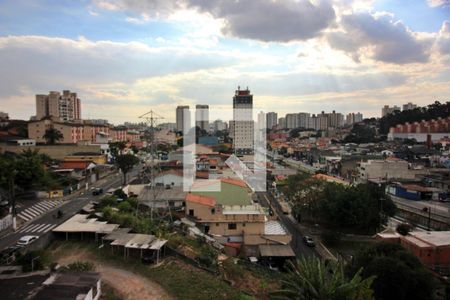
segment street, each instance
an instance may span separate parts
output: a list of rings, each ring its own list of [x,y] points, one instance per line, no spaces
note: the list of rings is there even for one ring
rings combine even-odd
[[[287,215],[283,214],[280,204],[267,192],[261,192],[256,194],[258,194],[258,198],[261,204],[266,207],[270,207],[278,217],[281,222],[289,232],[292,236],[291,246],[296,254],[297,258],[306,257],[317,256],[315,249],[307,246],[303,241],[303,235],[295,221]]]
[[[35,235],[40,237],[45,235],[51,233],[51,230],[71,217],[79,211],[80,209],[93,200],[99,199],[103,196],[93,196],[90,190],[86,190],[82,195],[67,201],[64,201],[64,204],[57,208],[63,212],[63,216],[60,218],[56,218],[56,209],[49,210],[20,227],[16,231],[9,234],[0,239],[0,249],[4,249],[15,244],[22,236],[29,235]],[[99,187],[106,191],[112,187],[116,188],[120,187],[123,180],[122,174],[113,174],[103,179],[107,181],[100,184],[98,183],[91,186]],[[139,166],[137,167],[126,176],[130,179],[137,174]]]

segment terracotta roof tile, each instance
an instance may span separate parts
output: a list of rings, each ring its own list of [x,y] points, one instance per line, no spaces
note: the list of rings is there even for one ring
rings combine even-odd
[[[209,206],[214,207],[216,203],[215,199],[213,197],[209,197],[205,196],[197,195],[190,193],[188,193],[186,197],[186,201],[188,201],[200,204]]]

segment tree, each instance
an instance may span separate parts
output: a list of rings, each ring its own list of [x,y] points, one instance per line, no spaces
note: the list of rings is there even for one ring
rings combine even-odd
[[[345,137],[344,142],[347,143],[368,143],[377,141],[375,139],[376,131],[374,127],[364,124],[354,124],[354,125],[349,135]]]
[[[364,268],[361,274],[362,278],[370,278],[376,276],[372,286],[374,291],[375,299],[384,300],[405,300],[409,299],[422,300],[432,300],[435,287],[433,277],[430,272],[426,269],[416,257],[401,246],[397,244],[389,243],[378,243],[373,246],[359,251],[356,255],[352,263],[346,269],[348,275],[356,274],[362,267]]]
[[[315,257],[308,259],[304,258],[296,263],[289,262],[287,274],[282,282],[282,289],[277,291],[273,295],[274,299],[323,300],[369,300],[373,298],[371,287],[374,278],[370,277],[365,279],[361,278],[361,269],[350,278],[346,277],[341,262],[331,262],[327,264]]]
[[[408,235],[408,234],[411,230],[411,226],[409,224],[405,223],[400,223],[402,224],[397,225],[396,229],[397,230],[395,231],[404,236]]]
[[[385,197],[384,192],[378,187],[368,184],[362,184],[355,186],[345,186],[341,184],[328,182],[301,173],[294,176],[289,176],[287,182],[284,192],[293,206],[294,214],[299,221],[305,219],[315,223],[318,222],[331,227],[354,229],[365,232],[372,233],[383,223],[387,220],[387,216],[392,216],[395,212],[395,206],[391,199]]]
[[[126,185],[127,179],[126,180],[126,175],[135,165],[139,163],[139,159],[134,155],[130,154],[123,154],[125,155],[121,155],[117,156],[115,162],[118,168],[122,171],[123,175],[123,184]]]
[[[62,140],[64,137],[62,133],[58,130],[52,127],[48,129],[47,129],[44,134],[43,137],[46,141],[47,144],[54,144],[58,141]]]

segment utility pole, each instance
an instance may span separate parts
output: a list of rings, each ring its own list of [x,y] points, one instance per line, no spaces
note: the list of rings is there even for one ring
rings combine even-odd
[[[150,185],[152,194],[153,202],[150,207],[151,213],[151,218],[153,221],[153,206],[155,205],[157,196],[156,190],[155,175],[155,157],[157,154],[156,144],[154,131],[155,131],[156,120],[165,118],[157,114],[152,110],[138,117],[146,120],[149,127],[149,134],[146,133],[147,147],[150,151],[151,158],[150,175]],[[139,203],[138,202],[136,213],[138,212]]]

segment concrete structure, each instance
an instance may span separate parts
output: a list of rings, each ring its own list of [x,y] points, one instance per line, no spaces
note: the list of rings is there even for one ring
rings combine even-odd
[[[298,115],[296,113],[292,113],[290,114],[286,114],[285,118],[286,122],[286,127],[287,129],[291,129],[298,128],[299,127],[298,120]]]
[[[415,109],[418,106],[410,102],[407,102],[409,103],[403,105],[403,111]]]
[[[196,105],[196,127],[198,127],[203,130],[208,131],[209,129],[209,106],[207,105],[203,105],[200,104]]]
[[[236,155],[244,155],[253,153],[254,139],[254,123],[252,114],[253,102],[253,96],[248,88],[246,90],[242,90],[238,87],[233,98],[233,120],[232,125],[233,147],[234,151]]]
[[[394,158],[388,158],[385,160],[368,160],[367,162],[363,162],[359,163],[358,170],[359,175],[357,180],[360,182],[366,182],[369,180],[378,180],[401,179],[414,179],[417,174],[421,174],[426,171],[421,169],[417,170],[411,169],[408,162],[406,161]]]
[[[71,161],[82,161],[93,162],[96,164],[106,164],[107,160],[107,159],[106,155],[97,153],[95,152],[77,152],[70,155],[64,157],[64,161],[68,162]]]
[[[27,146],[10,145],[4,144],[0,144],[0,153],[10,152],[18,154],[25,150],[35,150],[47,155],[54,159],[63,160],[67,156],[72,154],[76,152],[90,152],[101,153],[101,145],[78,145],[74,144],[70,145],[49,145]]]
[[[441,139],[450,137],[450,117],[446,118],[440,118],[427,121],[423,120],[420,122],[409,123],[399,124],[395,127],[391,127],[388,134],[388,140],[403,139],[416,139],[417,142],[426,142],[429,134],[432,142],[437,142],[441,140]]]
[[[61,121],[66,121],[81,120],[81,106],[80,99],[78,98],[76,93],[72,93],[68,90],[64,90],[62,94],[56,91],[51,91],[48,95],[40,94],[36,95],[36,119],[39,120],[43,118],[49,117],[53,117]]]
[[[0,292],[5,299],[10,300],[34,299],[32,300],[96,300],[101,298],[101,279],[99,274],[95,272],[77,272],[69,271],[52,273],[42,272],[36,273],[4,276],[0,281]]]
[[[185,119],[184,117],[184,113],[182,113],[186,110],[187,110],[189,114],[189,106],[177,106],[176,111],[176,130],[179,131],[183,131],[183,128],[186,127],[190,127],[190,118]]]
[[[268,221],[266,216],[262,208],[259,204],[252,201],[252,194],[250,190],[243,181],[234,179],[222,178],[222,179],[206,183],[202,182],[193,185],[191,192],[186,195],[186,215],[195,220],[197,224],[201,227],[204,233],[212,235],[219,241],[226,245],[229,242],[233,242],[238,243],[245,247],[244,250],[247,255],[254,255],[258,250],[258,245],[288,245],[292,238],[278,221]]]
[[[283,117],[282,117],[278,119],[278,124],[277,124],[280,129],[285,129],[286,127],[286,119]]]
[[[113,142],[118,141],[140,141],[140,132],[132,131],[123,126],[113,127],[109,125],[99,125],[93,124],[90,120],[73,122],[62,122],[52,118],[40,119],[42,120],[30,121],[28,124],[28,138],[36,140],[37,143],[46,143],[44,136],[46,130],[53,128],[61,132],[63,138],[55,143],[62,144],[74,144],[82,141],[86,142],[99,144],[111,141]]]
[[[376,238],[382,240],[401,244],[406,249],[415,255],[422,263],[438,273],[445,275],[450,275],[450,231],[414,231],[405,236],[400,235],[396,232],[388,230],[377,234]]]
[[[140,192],[138,197],[139,201],[139,205],[144,208],[151,209],[159,209],[163,210],[172,209],[178,210],[183,208],[185,201],[186,195],[187,193],[183,191],[183,187],[181,186],[179,187],[175,186],[168,189],[164,187],[157,187],[154,191],[150,186],[146,185]]]
[[[393,107],[388,107],[390,106],[386,105],[382,108],[381,115],[381,117],[383,117],[389,114],[391,114],[395,112],[396,111],[400,112],[399,111],[401,110],[400,107],[394,105]]]
[[[346,123],[347,125],[351,125],[355,123],[361,122],[363,120],[363,116],[362,114],[358,112],[359,113],[351,113],[347,114],[346,119]]]
[[[328,113],[327,115],[328,121],[327,127],[330,128],[335,128],[342,127],[344,124],[344,116],[340,113],[336,113],[333,109],[332,113]]]
[[[268,112],[266,115],[266,127],[267,129],[271,129],[275,126],[277,125],[278,115],[276,112]]]
[[[215,120],[213,123],[213,130],[214,132],[227,130],[227,123],[219,119],[220,120]]]

